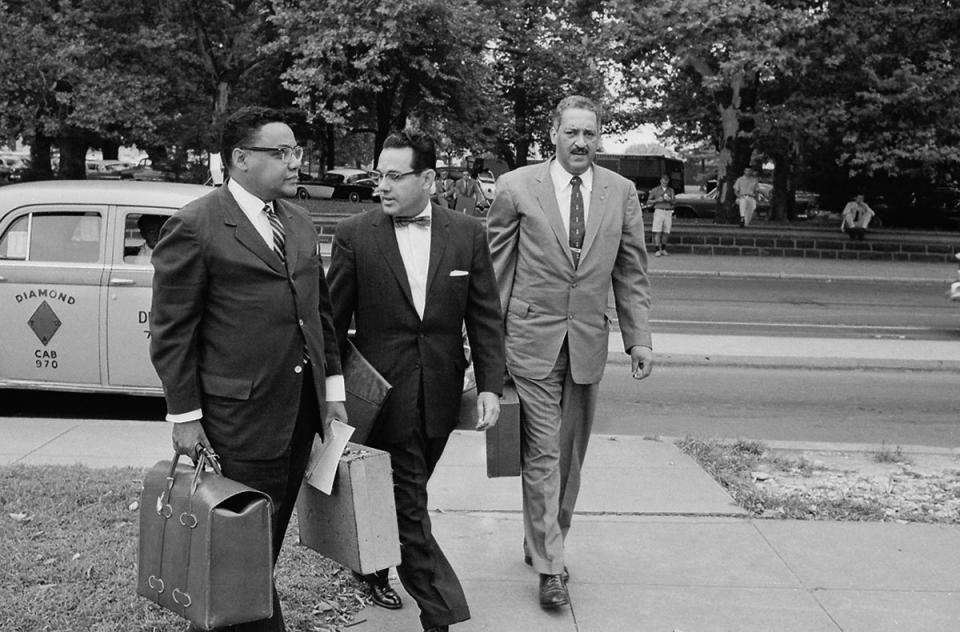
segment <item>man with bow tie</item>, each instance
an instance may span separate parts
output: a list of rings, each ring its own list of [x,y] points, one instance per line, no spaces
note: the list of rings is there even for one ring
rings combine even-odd
[[[471,616],[459,581],[432,534],[425,487],[458,420],[466,362],[462,340],[464,324],[472,351],[478,393],[477,430],[485,430],[497,423],[504,372],[503,324],[492,264],[482,222],[430,203],[430,192],[435,180],[436,155],[433,141],[426,135],[409,130],[387,137],[378,161],[378,190],[382,207],[341,221],[336,230],[329,273],[335,327],[342,349],[352,320],[355,327],[354,345],[393,387],[366,443],[391,454],[402,561],[397,571],[404,588],[418,602],[423,629],[441,631]],[[368,577],[376,604],[391,608],[401,607],[400,601],[383,574]]]

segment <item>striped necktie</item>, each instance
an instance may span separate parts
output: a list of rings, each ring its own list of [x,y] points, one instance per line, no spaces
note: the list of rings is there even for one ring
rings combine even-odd
[[[270,204],[266,204],[263,209],[266,214],[272,229],[273,235],[273,250],[285,264],[285,236],[283,226],[276,212]]]
[[[579,264],[580,254],[584,238],[584,205],[580,185],[582,181],[579,176],[573,176],[570,181],[571,185],[570,217],[569,236],[569,243],[573,256],[575,267]]]

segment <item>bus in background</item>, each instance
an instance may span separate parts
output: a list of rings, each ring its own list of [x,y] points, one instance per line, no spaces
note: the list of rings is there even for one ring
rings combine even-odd
[[[684,165],[683,161],[658,155],[621,154],[597,153],[595,160],[596,164],[612,170],[633,182],[636,186],[641,203],[645,203],[648,191],[659,185],[661,176],[665,174],[669,176],[671,186],[676,194],[684,193]]]

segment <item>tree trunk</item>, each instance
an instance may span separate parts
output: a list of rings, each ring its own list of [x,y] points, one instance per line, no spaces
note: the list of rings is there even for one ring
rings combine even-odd
[[[32,179],[39,180],[44,180],[51,179],[53,176],[51,165],[51,149],[52,139],[44,134],[42,126],[38,125],[35,131],[34,137],[30,147],[30,159],[31,163]]]
[[[718,208],[714,223],[723,224],[736,224],[739,220],[739,211],[737,207],[733,187],[734,183],[750,165],[753,143],[753,131],[755,124],[753,116],[756,104],[759,77],[758,73],[739,73],[733,78],[729,87],[718,95],[718,107],[720,114],[723,138],[718,159]]]
[[[88,143],[80,134],[68,132],[60,138],[60,149],[59,178],[64,179],[86,179],[85,161]]]
[[[393,99],[393,92],[383,91],[376,96],[376,129],[374,137],[374,159],[377,160],[382,150],[384,142],[391,131]]]
[[[334,126],[328,123],[324,125],[323,144],[323,156],[325,171],[335,167],[335,141]]]
[[[778,221],[787,220],[793,221],[795,215],[794,208],[794,198],[795,188],[792,176],[792,166],[788,157],[782,154],[774,154],[772,158],[774,163],[773,189],[769,219]]]
[[[118,160],[119,144],[110,140],[103,140],[101,143],[101,148],[102,158],[105,160]]]

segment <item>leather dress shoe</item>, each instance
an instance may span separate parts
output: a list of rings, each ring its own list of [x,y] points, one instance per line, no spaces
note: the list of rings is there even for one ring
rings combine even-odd
[[[570,578],[570,574],[568,569],[565,564],[563,570],[563,579],[564,583],[568,582]],[[532,566],[532,558],[526,554],[524,557],[524,563],[528,566]]]
[[[424,629],[424,632],[449,632],[449,625],[443,625],[441,626],[433,626]]]
[[[388,609],[398,609],[402,608],[402,601],[398,593],[389,585],[389,581],[385,578],[380,578],[376,574],[362,575],[354,572],[354,577],[359,580],[364,582],[370,589],[372,602],[376,605]]]
[[[554,575],[540,574],[539,597],[540,605],[545,608],[554,608],[566,605],[569,603],[568,593],[561,574]]]

